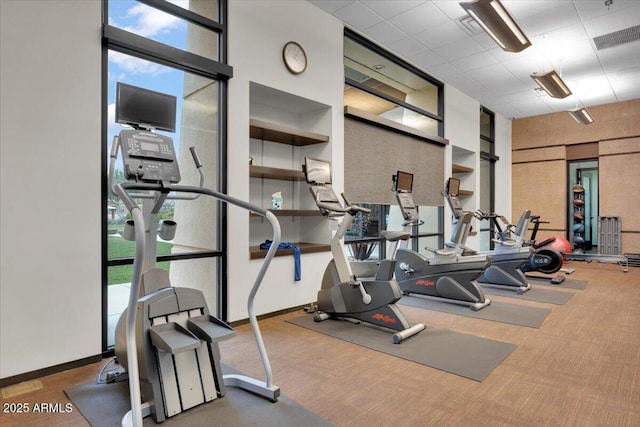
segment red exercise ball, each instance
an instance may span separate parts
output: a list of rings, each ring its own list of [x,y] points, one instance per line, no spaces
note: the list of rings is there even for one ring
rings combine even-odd
[[[555,241],[551,243],[551,244],[547,246],[559,252],[564,254],[568,254],[572,252],[572,246],[570,242],[565,238],[560,236],[551,236],[555,238]]]

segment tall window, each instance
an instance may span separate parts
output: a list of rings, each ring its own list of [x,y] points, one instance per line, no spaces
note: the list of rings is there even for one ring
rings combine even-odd
[[[386,121],[390,121],[400,124],[401,128],[411,128],[421,135],[431,136],[435,140],[444,136],[444,105],[443,84],[432,77],[350,30],[345,28],[344,47],[344,71],[345,75],[344,102],[347,111],[356,111],[360,114],[377,116]],[[396,203],[388,204],[368,204],[373,213],[365,220],[357,217],[352,232],[346,236],[347,243],[354,259],[377,259],[386,257],[386,248],[377,236],[382,229],[401,230],[403,221],[402,214]],[[424,247],[443,247],[443,206],[418,206],[419,214],[424,224],[412,230],[412,246],[413,250],[426,251]],[[391,175],[388,179],[389,194],[391,194]],[[435,182],[429,185],[441,186],[443,182]],[[380,171],[372,171],[371,174],[380,174]],[[393,148],[389,146],[389,152],[393,153]],[[390,200],[396,200],[390,195]]]
[[[495,206],[495,162],[500,159],[495,154],[494,142],[495,138],[494,121],[494,113],[481,106],[480,120],[480,209],[487,212],[494,212]],[[482,220],[480,223],[480,244],[481,250],[489,250],[494,248],[494,244],[492,239],[495,228],[493,223],[489,220]]]
[[[103,26],[104,46],[104,93],[103,147],[105,184],[103,188],[103,351],[113,346],[116,324],[128,302],[135,243],[125,240],[121,234],[129,213],[117,196],[109,193],[106,181],[107,163],[113,140],[122,127],[114,121],[116,83],[121,82],[177,96],[176,133],[168,134],[175,144],[182,177],[181,184],[198,186],[200,178],[189,153],[189,147],[195,146],[202,161],[206,187],[221,191],[226,191],[225,133],[226,111],[226,82],[232,75],[232,68],[226,65],[225,40],[225,0],[213,1],[198,0],[171,2],[160,0],[125,1],[104,0]],[[210,198],[201,198],[195,201],[167,200],[160,209],[159,218],[175,220],[178,224],[175,238],[171,241],[158,241],[157,252],[158,267],[168,270],[173,285],[199,288],[203,290],[210,310],[219,317],[225,317],[226,281],[221,267],[224,262],[226,243],[223,228],[226,216],[224,206]],[[119,163],[115,172],[115,182],[125,179]]]

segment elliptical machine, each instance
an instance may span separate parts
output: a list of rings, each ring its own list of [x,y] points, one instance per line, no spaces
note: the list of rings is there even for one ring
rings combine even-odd
[[[270,364],[253,307],[254,299],[280,241],[280,226],[276,217],[269,211],[204,187],[200,161],[193,146],[190,150],[200,177],[200,187],[178,185],[180,174],[172,138],[152,132],[153,128],[174,131],[176,122],[162,125],[170,113],[175,111],[175,97],[119,83],[117,98],[129,101],[116,104],[116,120],[135,129],[122,131],[114,138],[109,169],[109,188],[119,196],[133,217],[124,234],[126,238],[135,239],[136,246],[128,307],[123,313],[117,326],[115,354],[120,363],[128,372],[131,409],[122,419],[122,425],[143,426],[143,416],[152,415],[157,423],[191,408],[224,396],[228,387],[238,387],[275,402],[281,390],[273,384]],[[172,240],[176,224],[172,221],[156,230],[158,211],[165,200],[193,200],[202,194],[248,210],[266,218],[273,228],[273,244],[268,252],[250,291],[247,303],[249,317],[265,374],[264,381],[240,375],[222,375],[218,342],[234,337],[235,333],[230,326],[210,313],[201,290],[171,286],[168,272],[156,267],[156,242],[158,234],[164,239]],[[120,147],[127,182],[114,184],[114,170]],[[131,117],[148,117],[149,111],[162,114],[151,118],[154,128]],[[144,200],[141,209],[136,199]]]
[[[382,260],[373,280],[360,280],[354,275],[344,247],[344,235],[351,226],[353,218],[358,213],[370,213],[370,210],[356,205],[349,205],[343,193],[344,207],[331,187],[331,174],[330,163],[322,160],[306,158],[303,169],[307,183],[311,185],[310,190],[316,204],[324,216],[340,222],[331,242],[331,250],[333,258],[329,263],[323,276],[322,283],[317,302],[319,313],[314,316],[314,321],[319,322],[332,318],[344,318],[357,320],[395,331],[392,337],[394,343],[397,344],[425,329],[425,325],[420,322],[411,326],[395,303],[402,297],[402,292],[393,277],[394,260]]]
[[[417,210],[412,197],[413,174],[399,171],[393,176],[394,190],[404,218],[403,226],[405,233],[404,238],[396,239],[391,250],[391,258],[396,260],[395,277],[398,283],[405,294],[418,294],[436,300],[468,306],[475,312],[489,305],[491,301],[485,297],[476,280],[492,263],[491,258],[485,255],[474,257],[463,257],[454,249],[427,249],[433,253],[429,258],[417,252],[407,248],[412,227],[424,224],[419,218]],[[461,220],[467,223],[471,221],[471,215],[467,215]]]
[[[496,246],[495,250],[490,252],[478,252],[465,246],[466,240],[471,229],[470,221],[462,220],[475,214],[464,211],[458,199],[460,180],[452,177],[448,179],[443,194],[448,202],[453,214],[453,233],[452,241],[446,244],[462,256],[491,255],[491,264],[477,280],[480,285],[516,291],[519,295],[531,289],[531,285],[528,281],[521,268],[532,258],[533,252],[532,248],[522,246],[523,237],[527,230],[530,215],[530,211],[525,211],[521,217],[516,228],[516,239],[494,239]],[[480,219],[487,219],[491,218],[497,223],[495,216],[483,215],[476,213],[475,216]]]

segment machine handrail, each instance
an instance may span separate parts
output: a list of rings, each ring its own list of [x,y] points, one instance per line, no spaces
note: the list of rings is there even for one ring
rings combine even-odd
[[[273,230],[272,243],[266,255],[248,296],[247,307],[249,319],[254,335],[265,373],[265,385],[269,388],[273,386],[272,370],[254,309],[254,299],[270,264],[275,255],[281,240],[281,230],[279,222],[274,214],[267,210],[211,189],[190,186],[170,185],[166,186],[160,183],[123,182],[113,186],[114,191],[123,201],[134,217],[134,225],[138,234],[143,236],[145,231],[144,217],[140,208],[127,191],[132,190],[146,190],[150,191],[188,193],[207,195],[255,213],[266,218],[271,224]],[[137,304],[142,272],[142,261],[144,257],[145,247],[144,239],[136,239],[136,255],[134,259],[134,272],[130,294],[126,324],[127,336],[127,356],[129,370],[132,420],[134,426],[142,426],[142,410],[140,386],[138,379],[138,361],[136,349],[135,325],[136,325]]]

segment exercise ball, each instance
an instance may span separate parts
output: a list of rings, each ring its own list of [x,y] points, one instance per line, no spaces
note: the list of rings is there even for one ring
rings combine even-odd
[[[552,243],[544,247],[549,247],[563,254],[568,254],[572,252],[572,246],[570,242],[566,238],[559,236],[552,236],[556,239]]]

